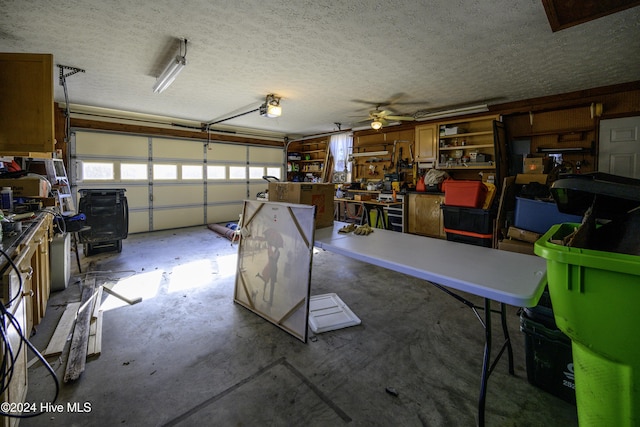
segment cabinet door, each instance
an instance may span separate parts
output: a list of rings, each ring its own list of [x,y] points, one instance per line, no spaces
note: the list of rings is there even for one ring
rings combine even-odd
[[[53,55],[47,54],[2,53],[0,57],[0,85],[3,89],[3,94],[0,98],[0,153],[50,153],[54,151],[55,142],[54,135],[53,76]]]
[[[415,130],[416,160],[424,162],[432,162],[436,160],[437,140],[437,124],[429,124],[425,125],[416,126]]]
[[[50,291],[50,272],[49,249],[50,240],[49,235],[50,217],[48,216],[43,222],[40,229],[34,235],[32,245],[36,246],[32,260],[32,265],[34,271],[32,281],[32,289],[34,293],[33,310],[33,321],[35,326],[44,318]]]
[[[408,227],[409,233],[441,238],[444,237],[442,212],[441,207],[444,197],[438,194],[410,194],[409,199]]]

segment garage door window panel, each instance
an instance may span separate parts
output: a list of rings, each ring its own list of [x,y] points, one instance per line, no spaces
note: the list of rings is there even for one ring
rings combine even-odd
[[[91,180],[99,180],[103,181],[108,180],[114,180],[114,162],[88,162],[84,161],[82,164],[82,177],[84,181]]]
[[[182,165],[182,180],[203,180],[203,167],[198,165]]]
[[[153,180],[177,180],[177,165],[173,164],[155,164],[153,167]]]
[[[211,165],[207,166],[207,179],[210,180],[225,180],[226,178],[226,167],[221,165]]]
[[[148,169],[147,164],[139,163],[121,163],[120,170],[121,180],[140,181],[144,181],[148,180]]]

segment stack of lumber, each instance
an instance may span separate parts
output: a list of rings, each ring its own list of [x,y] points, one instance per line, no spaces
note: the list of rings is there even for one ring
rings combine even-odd
[[[78,379],[84,370],[87,358],[100,355],[102,346],[102,328],[103,312],[101,308],[103,292],[110,294],[132,305],[140,302],[142,298],[129,299],[117,293],[104,285],[96,286],[95,276],[84,280],[82,284],[81,301],[68,303],[48,344],[42,355],[46,357],[55,356],[62,356],[70,337],[71,342],[68,351],[67,363],[64,376],[64,382],[74,381]]]

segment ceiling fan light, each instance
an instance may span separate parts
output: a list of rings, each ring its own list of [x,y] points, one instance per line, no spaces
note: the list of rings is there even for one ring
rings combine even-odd
[[[382,127],[382,123],[378,120],[375,120],[371,122],[371,126],[374,130],[378,130]]]

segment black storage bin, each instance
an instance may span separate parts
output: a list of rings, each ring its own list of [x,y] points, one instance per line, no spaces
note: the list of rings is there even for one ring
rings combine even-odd
[[[85,255],[90,255],[98,249],[122,251],[122,240],[128,237],[128,205],[124,189],[80,189],[79,212],[86,216],[86,225],[89,229],[80,231],[78,235],[80,242],[84,244]]]
[[[487,247],[491,248],[493,244],[493,236],[490,234],[480,234],[476,233],[457,230],[453,230],[445,228],[446,236],[448,241],[452,241],[462,243],[470,244],[478,246]]]
[[[481,234],[492,234],[493,222],[493,217],[491,211],[477,208],[470,208],[444,205],[440,205],[443,211],[444,228],[470,232]]]
[[[523,309],[520,315],[521,331],[525,333],[525,343],[527,378],[529,383],[558,397],[570,403],[576,403],[571,342],[570,338],[557,328],[553,315],[549,293],[545,290],[537,307]]]

